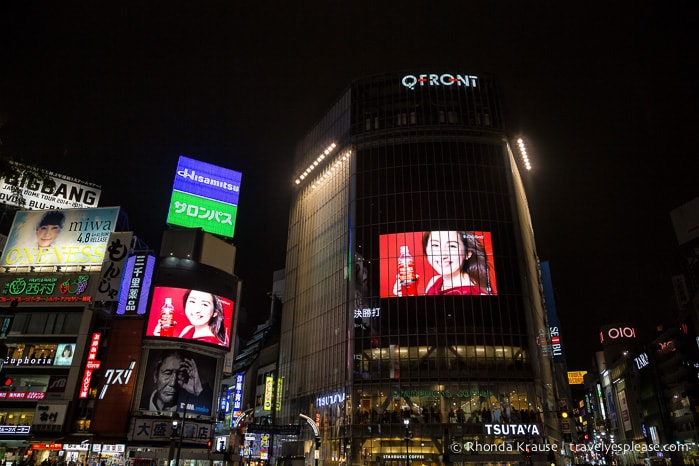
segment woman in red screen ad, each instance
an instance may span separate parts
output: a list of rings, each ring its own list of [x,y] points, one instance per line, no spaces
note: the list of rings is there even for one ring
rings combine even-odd
[[[465,231],[433,231],[423,233],[423,248],[428,261],[437,274],[431,278],[425,288],[425,295],[486,295],[491,294],[489,284],[488,264],[484,245],[473,232]]]
[[[213,293],[198,290],[163,287],[155,287],[147,336],[178,338],[213,344],[226,347],[229,345],[227,330],[232,318],[232,302]]]
[[[219,297],[213,294],[206,292],[194,290],[187,290],[183,298],[184,306],[184,312],[190,324],[183,329],[179,336],[181,338],[191,339],[226,346],[227,344],[227,333],[224,325],[223,306]]]

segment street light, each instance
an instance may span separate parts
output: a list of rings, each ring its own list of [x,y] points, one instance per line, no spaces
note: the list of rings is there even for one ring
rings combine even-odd
[[[180,417],[178,413],[174,412],[172,416],[172,435],[173,441],[176,445],[176,455],[175,466],[177,466],[179,462],[181,446],[182,438],[183,425],[180,425]]]
[[[406,454],[406,466],[410,466],[409,451],[410,432],[409,430],[410,422],[410,418],[406,416],[403,420],[405,427],[405,432]]]

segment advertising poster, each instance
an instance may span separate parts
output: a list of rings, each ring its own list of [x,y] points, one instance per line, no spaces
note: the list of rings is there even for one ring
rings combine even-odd
[[[38,266],[101,265],[104,260],[110,234],[115,230],[119,207],[76,209],[41,211],[17,211],[0,260],[0,266],[13,267]]]
[[[35,210],[81,208],[93,208],[98,206],[101,190],[98,185],[87,182],[46,170],[35,168],[13,161],[9,161],[13,173],[0,178],[0,203],[16,206],[24,209]],[[45,179],[40,179],[35,175],[40,170]]]
[[[217,365],[216,358],[185,350],[173,348],[169,349],[151,349],[148,353],[148,357],[141,383],[142,391],[139,407],[141,410],[153,412],[177,412],[182,415],[186,414],[211,416],[214,399],[213,390]]]
[[[486,231],[430,231],[380,235],[380,298],[428,295],[468,295],[472,296],[497,295],[491,233]]]
[[[154,287],[153,294],[146,332],[146,337],[177,338],[197,342],[210,344],[226,348],[230,347],[230,336],[233,317],[234,304],[232,300],[205,291],[166,287]]]
[[[183,156],[179,157],[167,219],[167,224],[195,228],[201,228],[207,232],[231,238],[233,237],[237,210],[239,193],[242,173],[203,162]]]

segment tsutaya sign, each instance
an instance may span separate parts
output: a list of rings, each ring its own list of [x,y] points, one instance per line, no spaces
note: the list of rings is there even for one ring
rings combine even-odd
[[[461,87],[477,87],[477,83],[478,77],[471,75],[454,75],[446,73],[447,74],[430,74],[408,75],[403,76],[400,83],[405,87],[412,90],[416,87],[435,86],[453,86],[455,85]]]
[[[540,434],[537,424],[484,424],[485,433],[489,435],[508,435],[531,436]]]

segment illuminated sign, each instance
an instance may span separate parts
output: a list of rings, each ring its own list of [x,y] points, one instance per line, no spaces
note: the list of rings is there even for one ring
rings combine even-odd
[[[7,400],[41,400],[45,398],[45,392],[10,392],[0,391],[0,399]]]
[[[179,158],[167,220],[167,224],[195,228],[201,228],[205,231],[215,234],[233,238],[242,173],[182,156]]]
[[[277,391],[276,406],[275,411],[279,412],[281,410],[282,400],[281,402],[283,391],[282,392],[283,386],[283,378],[279,377],[277,381]]]
[[[64,343],[57,346],[56,354],[54,360],[53,365],[58,366],[72,366],[73,357],[75,352],[75,344]]]
[[[274,388],[274,378],[268,375],[265,380],[265,386],[264,399],[263,410],[270,411],[271,409],[272,400]]]
[[[402,77],[401,83],[404,87],[413,90],[417,87],[432,86],[442,86],[477,87],[478,76],[470,75],[446,74],[432,74],[406,75]]]
[[[648,357],[647,353],[642,353],[635,357],[634,356],[634,361],[638,370],[639,370],[645,367],[649,364],[649,357]]]
[[[17,211],[9,234],[5,248],[0,259],[0,266],[11,267],[36,266],[101,265],[105,258],[105,251],[111,234],[115,227],[119,210],[118,206],[109,208],[74,209],[51,211]]]
[[[346,397],[344,393],[337,393],[333,394],[319,397],[316,400],[316,407],[329,406],[341,403],[344,403]]]
[[[49,365],[53,365],[53,358],[49,357],[36,357],[32,358],[29,356],[22,358],[10,358],[9,356],[4,359],[4,367],[9,365],[13,366],[34,365],[44,366]]]
[[[529,435],[540,435],[540,434],[537,424],[484,424],[484,430],[487,435],[516,435],[520,436]]]
[[[635,328],[627,326],[612,326],[603,328],[600,334],[600,342],[603,344],[607,344],[619,342],[619,340],[631,339],[636,338]]]
[[[130,314],[143,315],[147,312],[147,305],[149,296],[149,292],[156,258],[152,255],[137,254],[128,258],[119,290],[118,303],[116,313],[118,315]]]
[[[234,304],[232,300],[206,291],[167,287],[154,287],[146,331],[146,337],[173,338],[202,343],[228,348],[230,344],[230,335],[233,319]]]
[[[122,279],[124,269],[124,265],[130,249],[133,236],[133,232],[115,232],[110,235],[109,244],[106,250],[106,256],[100,272],[100,278],[94,300],[108,302],[116,301],[118,296],[120,283]]]
[[[217,376],[218,358],[176,348],[166,348],[162,349],[149,349],[144,375],[137,382],[142,386],[139,410],[153,412],[179,412],[181,416],[185,409],[188,414],[194,415],[211,416],[215,401],[212,387],[216,386],[215,381]],[[190,368],[178,382],[177,392],[160,396],[156,375],[169,367],[186,367]],[[200,391],[195,391],[193,379],[196,375],[199,380],[198,386]],[[189,385],[184,381],[190,381]]]
[[[243,390],[244,374],[240,373],[236,375],[234,391],[233,404],[233,411],[232,415],[234,420],[240,416],[242,412],[242,394]]]
[[[562,347],[559,330],[557,326],[549,327],[550,332],[551,350],[553,356],[555,357],[563,355]]]
[[[0,178],[0,203],[11,205],[31,210],[37,210],[98,207],[101,190],[100,186],[45,170],[41,170],[13,161],[9,161],[11,168],[14,173]],[[40,171],[49,181],[37,178],[33,173]]]
[[[422,231],[387,234],[379,236],[380,298],[414,296],[474,296],[497,295],[492,239],[491,232],[458,230],[447,230],[443,231]]]
[[[30,433],[30,426],[24,425],[19,426],[13,425],[0,425],[0,435],[22,435]]]
[[[92,375],[94,369],[90,367],[90,363],[100,363],[96,358],[97,352],[99,348],[99,342],[101,337],[101,333],[93,333],[92,339],[88,353],[86,367],[84,371],[81,386],[80,384],[79,398],[84,399],[88,398],[89,391],[91,383]]]
[[[568,371],[568,383],[571,385],[584,384],[584,375],[587,374],[587,371]]]
[[[130,378],[136,363],[136,361],[132,361],[127,369],[107,369],[104,376],[106,380],[98,398],[103,399],[110,385],[128,385]]]
[[[21,276],[10,274],[0,280],[0,287],[2,291],[0,297],[0,302],[7,302],[12,301],[33,303],[44,302],[87,302],[91,301],[91,296],[86,293],[90,279],[88,274],[36,274],[29,276]]]
[[[381,309],[379,308],[366,308],[362,309],[354,309],[354,318],[369,318],[380,317],[380,313]]]

